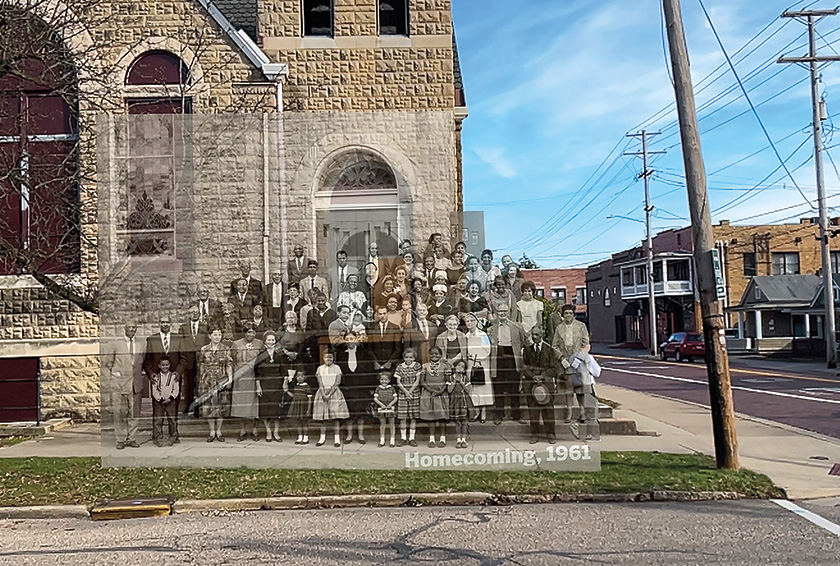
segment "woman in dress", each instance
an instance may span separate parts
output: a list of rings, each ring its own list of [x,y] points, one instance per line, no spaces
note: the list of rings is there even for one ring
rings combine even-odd
[[[394,270],[394,282],[393,293],[398,294],[401,298],[409,296],[410,290],[410,284],[408,278],[408,272],[405,266],[396,266]]]
[[[262,342],[256,339],[256,330],[253,324],[247,323],[245,337],[234,342],[232,350],[235,369],[231,397],[231,416],[240,419],[240,432],[237,440],[241,442],[247,439],[247,424],[251,424],[253,440],[258,440],[257,428],[259,413],[259,400],[256,389],[255,362],[262,348]]]
[[[364,342],[365,337],[354,331],[348,331],[344,336],[342,345],[337,347],[335,353],[335,362],[341,371],[342,376],[341,389],[347,405],[349,417],[345,423],[346,429],[344,443],[348,444],[352,441],[355,427],[357,433],[357,437],[360,444],[364,445],[366,441],[364,430],[366,412],[374,391],[377,385],[377,378],[373,369],[373,360]]]
[[[483,325],[489,313],[489,307],[486,299],[481,293],[481,286],[478,281],[472,280],[467,283],[467,295],[461,298],[458,304],[458,310],[459,314],[462,318],[466,318],[466,315],[472,314],[476,316]]]
[[[531,281],[526,281],[521,285],[522,293],[522,298],[517,302],[518,320],[524,329],[530,336],[530,332],[536,325],[542,329],[543,312],[544,308],[543,303],[534,297],[536,290],[535,284]]]
[[[486,422],[486,413],[487,407],[492,407],[495,401],[491,379],[490,370],[491,343],[488,335],[478,327],[478,317],[474,314],[470,314],[465,317],[467,330],[465,334],[467,348],[466,359],[468,363],[468,376],[472,377],[470,394],[473,404],[479,411],[478,417],[482,422]]]
[[[433,251],[435,258],[435,265],[436,269],[445,271],[451,267],[451,261],[449,257],[449,252],[443,244],[442,242],[435,246]]]
[[[289,284],[288,291],[288,299],[285,306],[284,311],[294,311],[300,321],[301,311],[306,302],[301,296],[299,283],[294,282]]]
[[[504,267],[503,274],[505,278],[505,283],[508,289],[512,291],[516,300],[520,300],[522,295],[522,286],[525,280],[515,263],[511,263]]]
[[[364,277],[360,282],[359,286],[361,291],[365,294],[368,306],[373,306],[375,302],[377,292],[378,292],[381,278],[376,264],[372,262],[368,262],[364,268]]]
[[[259,415],[265,425],[265,442],[271,442],[272,438],[278,442],[282,441],[280,430],[281,404],[286,386],[286,374],[283,369],[281,361],[281,352],[277,344],[277,334],[273,331],[266,331],[263,336],[264,349],[257,358],[255,364],[256,388],[259,399]],[[288,311],[287,316],[295,313]]]
[[[422,274],[418,273],[411,278],[411,291],[412,305],[415,310],[420,303],[424,303],[428,307],[431,303],[433,299],[431,291],[428,286],[428,281]]]
[[[413,252],[409,251],[402,254],[402,264],[406,269],[407,274],[409,278],[413,278],[416,270],[418,274],[421,271],[415,263],[415,257]]]
[[[389,275],[382,278],[380,290],[376,292],[374,301],[373,302],[374,307],[377,308],[380,306],[387,306],[388,300],[391,296],[395,295],[394,288],[394,278]]]
[[[210,333],[210,343],[202,347],[199,354],[198,375],[196,396],[201,397],[209,392],[214,391],[201,406],[201,416],[207,418],[209,429],[209,435],[207,442],[219,441],[224,442],[222,431],[224,417],[229,416],[231,399],[230,386],[216,390],[221,382],[228,380],[232,381],[233,375],[233,359],[229,347],[222,342],[223,333],[220,327],[214,327]]]
[[[518,316],[516,304],[516,300],[512,292],[507,288],[504,277],[497,276],[494,280],[487,294],[487,303],[489,307],[489,319],[491,323],[496,318],[499,308],[504,305],[508,307],[510,320],[516,320]]]
[[[358,289],[359,280],[357,274],[352,274],[347,277],[347,289],[341,292],[338,297],[336,305],[336,309],[343,305],[349,306],[351,310],[350,316],[351,320],[355,317],[356,313],[364,313],[367,302],[367,298],[364,292]]]
[[[443,359],[450,365],[466,356],[467,352],[467,347],[465,335],[458,330],[459,320],[456,315],[449,315],[445,321],[445,331],[439,334],[435,340],[435,346],[440,349],[443,355]]]
[[[448,316],[456,313],[456,307],[447,296],[448,288],[444,285],[436,285],[432,288],[434,299],[429,307],[429,318],[439,329],[443,328],[444,321]]]
[[[464,252],[460,248],[456,248],[450,253],[451,262],[450,266],[446,269],[450,285],[455,285],[458,280],[465,271],[466,269]]]
[[[429,423],[429,447],[433,449],[436,445],[435,434],[439,424],[441,433],[437,445],[442,447],[446,446],[445,433],[445,423],[449,415],[449,397],[447,389],[447,382],[452,368],[442,359],[442,351],[436,347],[432,347],[430,351],[430,363],[424,364],[421,379],[420,405],[419,409],[420,419]]]
[[[280,360],[282,365],[283,375],[288,383],[289,377],[293,375],[293,371],[305,370],[304,366],[303,351],[305,344],[306,335],[299,325],[297,316],[294,312],[290,311],[285,314],[285,322],[283,330],[278,339],[278,346],[281,356]]]

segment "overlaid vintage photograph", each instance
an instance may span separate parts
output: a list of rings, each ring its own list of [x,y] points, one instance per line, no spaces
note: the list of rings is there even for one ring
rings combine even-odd
[[[836,564],[840,555],[840,178],[836,98],[840,77],[840,7],[821,0],[603,0],[599,2],[480,0],[0,0],[0,565],[461,564],[465,565],[608,564]]]

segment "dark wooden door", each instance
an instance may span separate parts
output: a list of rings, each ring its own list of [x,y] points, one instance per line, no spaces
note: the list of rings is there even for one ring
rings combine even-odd
[[[39,358],[11,358],[9,359],[0,359],[0,422],[40,421],[39,403]]]

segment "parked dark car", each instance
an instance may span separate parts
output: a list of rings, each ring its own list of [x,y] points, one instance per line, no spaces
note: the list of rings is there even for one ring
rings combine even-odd
[[[681,361],[686,360],[690,362],[696,357],[701,358],[705,356],[705,344],[702,334],[696,333],[678,332],[671,335],[667,341],[660,346],[660,356],[662,360],[666,360],[671,356],[676,361]]]

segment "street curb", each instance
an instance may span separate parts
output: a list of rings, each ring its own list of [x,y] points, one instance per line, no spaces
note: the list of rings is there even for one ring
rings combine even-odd
[[[12,507],[0,507],[0,520],[50,519],[90,519],[90,513],[88,507],[83,505],[58,505],[54,506],[34,506]]]
[[[232,512],[270,510],[291,510],[372,507],[456,506],[503,506],[520,504],[610,502],[675,502],[738,500],[749,498],[737,492],[719,491],[658,491],[647,492],[602,494],[572,494],[510,495],[479,492],[396,494],[261,498],[251,499],[199,500],[177,501],[173,507],[173,514],[215,512]]]
[[[650,492],[599,494],[576,494],[508,495],[477,492],[391,494],[357,495],[295,496],[206,500],[178,500],[172,506],[170,514],[251,512],[255,511],[328,509],[374,507],[380,508],[434,506],[502,506],[553,503],[622,503],[655,502],[692,502],[754,499],[737,492],[725,491],[676,491],[658,490]],[[55,519],[90,519],[90,508],[82,505],[0,507],[0,520]]]

